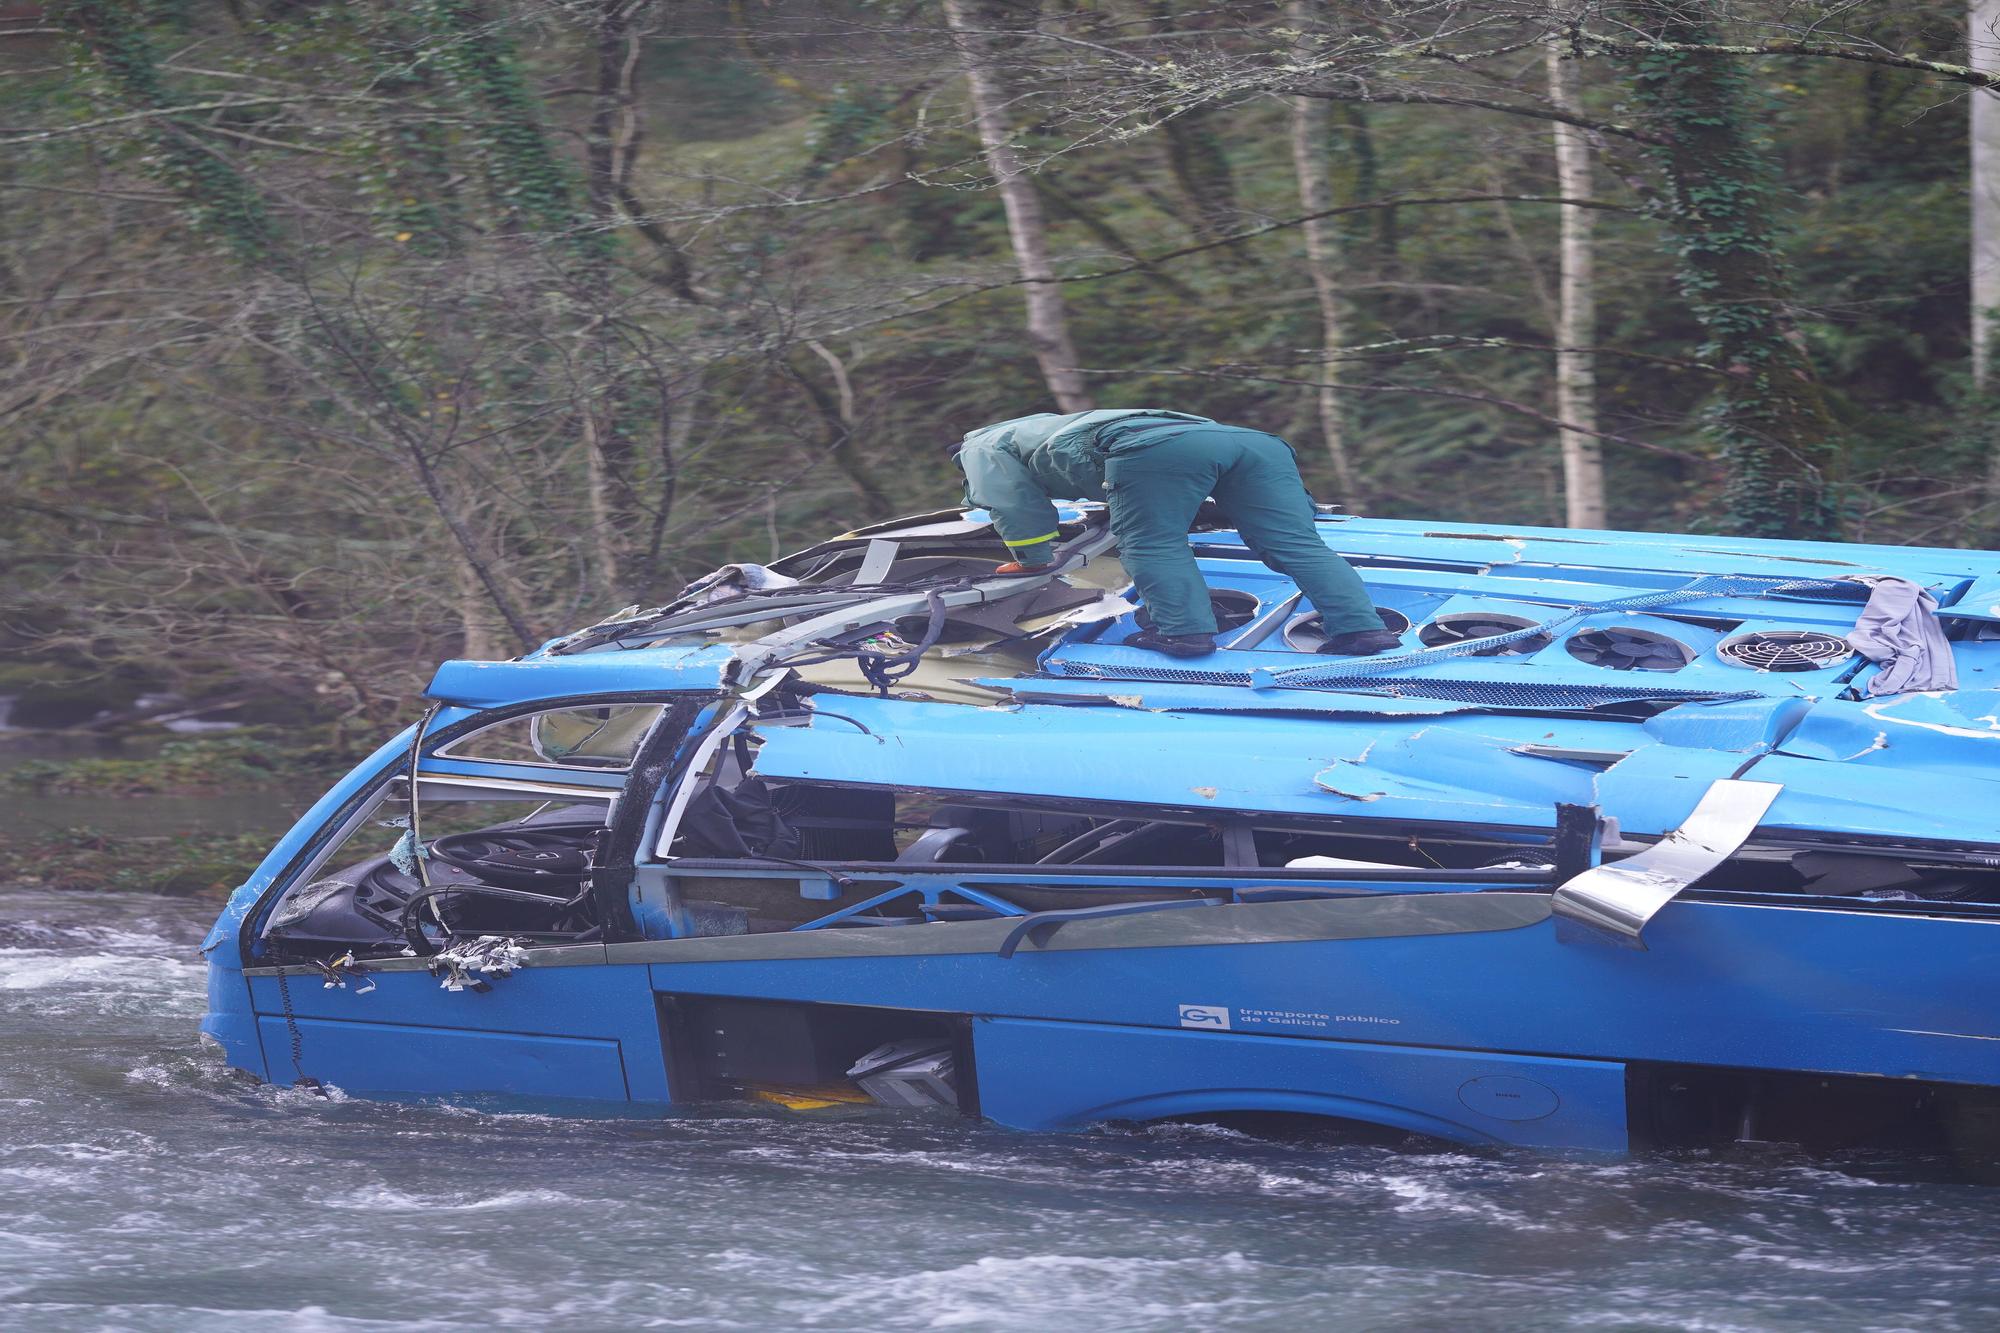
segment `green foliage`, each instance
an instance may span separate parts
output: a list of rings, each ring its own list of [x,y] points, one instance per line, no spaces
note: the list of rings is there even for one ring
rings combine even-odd
[[[606,233],[588,225],[577,200],[573,171],[557,156],[518,51],[501,22],[479,0],[422,0],[413,11],[433,41],[429,53],[474,126],[468,140],[482,168],[489,195],[498,210],[527,232],[556,237],[575,259],[602,259],[611,243]]]
[[[84,826],[45,832],[0,829],[0,857],[10,868],[10,884],[63,890],[143,892],[174,896],[222,896],[247,879],[269,850],[270,837],[262,833],[219,834],[203,832],[150,836],[119,835]]]
[[[169,114],[188,100],[172,94],[161,74],[143,23],[144,12],[118,0],[63,0],[54,14],[89,52],[112,99],[129,110],[146,115],[151,149],[142,162],[186,202],[190,222],[197,233],[220,242],[241,259],[263,257],[272,247],[270,221],[256,189],[223,158],[208,148],[196,119]]]
[[[63,0],[74,52],[37,51],[0,82],[1,123],[65,131],[0,157],[10,207],[0,211],[0,324],[23,359],[0,382],[15,508],[0,546],[17,575],[0,633],[58,693],[76,678],[173,687],[205,699],[228,681],[365,734],[396,719],[439,656],[514,647],[468,548],[536,634],[665,596],[725,559],[762,559],[884,514],[954,502],[960,486],[938,444],[980,422],[1043,407],[1004,219],[965,116],[963,82],[930,7],[738,5],[712,0],[638,7],[630,182],[646,222],[591,198],[583,168],[601,109],[598,4],[482,0],[209,6]],[[1956,541],[1974,524],[1996,414],[1967,395],[1963,106],[1933,78],[1841,62],[1729,62],[1652,54],[1628,67],[1587,59],[1585,100],[1608,116],[1673,129],[1680,153],[1603,140],[1597,229],[1601,344],[1601,425],[1659,450],[1607,442],[1612,521],[1625,527],[1828,534],[1835,499],[1856,537]],[[1562,506],[1549,412],[1556,212],[1533,202],[1420,205],[1436,194],[1550,194],[1547,125],[1460,108],[1340,104],[1326,146],[1338,202],[1387,204],[1341,218],[1353,455],[1380,515],[1553,522]],[[1250,92],[1204,105],[1182,144],[1109,134],[1118,61],[1087,69],[1089,46],[1028,41],[1008,48],[1023,152],[1038,165],[1055,253],[1066,283],[1073,332],[1101,404],[1178,406],[1289,435],[1329,499],[1310,387],[1320,330],[1296,229],[1235,237],[1299,211],[1283,99]],[[1259,32],[1179,5],[1145,7],[1186,60],[1152,110],[1256,71]],[[47,780],[137,790],[267,779],[288,759],[222,747],[145,774],[114,768]],[[1466,73],[1532,104],[1540,92],[1519,52]],[[1919,49],[1963,15],[1925,0],[1891,49]],[[1110,10],[1071,6],[1039,11],[1092,42]],[[1189,246],[1195,222],[1229,244],[1133,267]],[[1626,183],[1667,187],[1649,208]]]
[[[362,755],[295,728],[270,728],[178,739],[163,743],[153,753],[137,756],[82,756],[56,760],[27,760],[0,771],[0,787],[24,793],[110,797],[144,795],[190,795],[258,791],[280,781],[297,780],[307,785],[332,779]]]
[[[1737,535],[1822,538],[1839,530],[1830,476],[1838,450],[1812,366],[1802,355],[1787,304],[1790,287],[1777,217],[1778,193],[1771,173],[1769,148],[1753,134],[1760,93],[1746,66],[1683,52],[1652,50],[1632,62],[1634,96],[1663,140],[1653,151],[1667,186],[1654,209],[1674,234],[1678,286],[1707,336],[1696,355],[1724,370],[1720,394],[1703,410],[1703,422],[1727,469],[1723,521]],[[1678,43],[1709,44],[1714,34],[1699,22],[1668,21],[1660,34]]]

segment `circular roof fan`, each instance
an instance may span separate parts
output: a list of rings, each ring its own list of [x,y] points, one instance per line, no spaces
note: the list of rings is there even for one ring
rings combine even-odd
[[[1479,611],[1464,611],[1440,615],[1417,630],[1419,641],[1427,647],[1439,648],[1528,628],[1538,624],[1537,620],[1511,614]],[[1545,634],[1538,634],[1513,643],[1480,649],[1473,656],[1525,655],[1549,646],[1552,638]]]
[[[1217,632],[1225,632],[1242,627],[1256,617],[1261,605],[1258,599],[1250,593],[1231,589],[1210,589],[1210,602],[1217,625]],[[1136,619],[1140,627],[1149,628],[1153,625],[1148,609],[1142,606],[1137,612]]]
[[[1722,641],[1715,651],[1722,660],[1741,667],[1770,672],[1794,672],[1826,669],[1844,662],[1854,651],[1844,638],[1824,631],[1810,630],[1768,630],[1743,633]]]
[[[1695,654],[1685,643],[1666,635],[1638,628],[1616,626],[1577,633],[1568,639],[1566,647],[1571,656],[1590,665],[1616,670],[1676,671],[1689,664]]]
[[[1285,645],[1297,651],[1316,652],[1327,639],[1320,614],[1315,611],[1293,618],[1285,627],[1283,635]],[[1378,606],[1374,608],[1387,632],[1400,636],[1410,630],[1411,622],[1406,615],[1391,608]]]

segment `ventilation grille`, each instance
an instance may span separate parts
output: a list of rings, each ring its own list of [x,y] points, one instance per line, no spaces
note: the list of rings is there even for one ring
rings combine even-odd
[[[1218,632],[1228,632],[1248,624],[1258,615],[1261,605],[1258,598],[1251,593],[1230,589],[1210,590],[1209,597]],[[1143,606],[1136,612],[1135,621],[1143,628],[1151,628],[1153,623],[1148,610]]]
[[[1844,638],[1824,631],[1808,630],[1770,630],[1744,633],[1725,640],[1716,647],[1717,654],[1723,660],[1737,666],[1768,672],[1794,672],[1820,670],[1841,664],[1851,656],[1853,650]]]
[[[1568,639],[1565,646],[1571,656],[1584,663],[1606,669],[1626,671],[1677,671],[1694,660],[1695,652],[1680,640],[1652,631],[1623,625],[1579,632]]]
[[[1438,616],[1418,631],[1419,641],[1427,647],[1447,647],[1536,627],[1540,621],[1521,616],[1495,612],[1463,611]],[[1548,646],[1552,640],[1547,634],[1539,634],[1473,651],[1469,656],[1505,656],[1530,654]]]
[[[1327,640],[1321,615],[1316,611],[1292,619],[1284,628],[1283,638],[1286,645],[1295,650],[1305,652],[1316,652]],[[1400,636],[1408,632],[1412,624],[1407,616],[1392,608],[1377,606],[1375,610],[1385,629],[1390,633]]]
[[[1687,702],[1720,702],[1760,697],[1753,692],[1732,692],[1635,686],[1546,684],[1505,681],[1394,681],[1394,693],[1403,696],[1473,703],[1492,707],[1530,709],[1579,709],[1640,701]],[[1357,678],[1352,684],[1380,688],[1386,683],[1379,677]]]
[[[1248,686],[1251,678],[1247,672],[1143,665],[1103,665],[1092,663],[1051,660],[1045,664],[1047,670],[1068,678],[1151,681],[1186,684]]]

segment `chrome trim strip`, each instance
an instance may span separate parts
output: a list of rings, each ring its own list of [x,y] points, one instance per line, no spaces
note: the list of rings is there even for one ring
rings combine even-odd
[[[1782,788],[1782,784],[1728,779],[1713,782],[1683,824],[1642,852],[1619,862],[1594,866],[1555,889],[1553,911],[1562,921],[1579,923],[1624,946],[1645,949],[1642,934],[1647,924],[1667,903],[1721,865],[1748,840]]]

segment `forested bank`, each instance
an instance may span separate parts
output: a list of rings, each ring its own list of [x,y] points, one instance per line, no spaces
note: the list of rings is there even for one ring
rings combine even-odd
[[[361,734],[400,714],[438,657],[504,655],[629,603],[657,601],[725,558],[758,559],[879,517],[956,501],[946,443],[983,421],[1054,406],[1168,405],[1278,432],[1296,443],[1320,497],[1378,515],[1947,543],[1993,540],[1994,407],[1975,376],[1969,131],[1995,43],[1974,2],[1810,3],[1770,0],[1205,4],[1166,0],[763,3],[759,0],[60,0],[0,5],[0,434],[7,464],[4,694],[23,694],[29,721],[74,722],[156,690]]]

